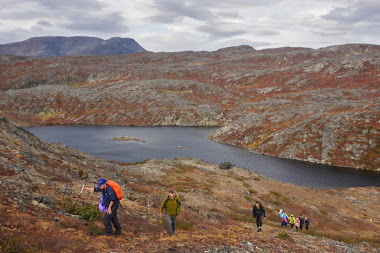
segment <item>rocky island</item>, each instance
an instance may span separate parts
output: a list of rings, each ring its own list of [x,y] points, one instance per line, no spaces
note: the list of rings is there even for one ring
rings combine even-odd
[[[131,141],[146,142],[143,139],[135,137],[121,136],[117,136],[119,137],[115,137],[111,138],[111,140],[116,141]]]

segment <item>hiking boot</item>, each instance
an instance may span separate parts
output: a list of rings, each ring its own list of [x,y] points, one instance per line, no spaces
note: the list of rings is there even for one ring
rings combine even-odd
[[[109,236],[113,236],[113,234],[111,233],[107,233],[104,235]]]
[[[115,233],[115,235],[121,235],[121,230],[116,230]]]

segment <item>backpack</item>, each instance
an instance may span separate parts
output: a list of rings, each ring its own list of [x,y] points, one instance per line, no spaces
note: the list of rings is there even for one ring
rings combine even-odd
[[[123,196],[122,190],[120,186],[114,181],[110,180],[108,180],[107,183],[114,191],[116,196],[118,200],[121,200]]]
[[[287,214],[285,212],[285,218],[286,216],[287,225],[289,223],[289,219]]]

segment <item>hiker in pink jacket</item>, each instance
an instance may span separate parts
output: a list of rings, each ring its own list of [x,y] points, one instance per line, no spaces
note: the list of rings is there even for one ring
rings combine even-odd
[[[296,229],[297,232],[298,230],[298,229],[300,226],[300,220],[297,216],[295,223]]]

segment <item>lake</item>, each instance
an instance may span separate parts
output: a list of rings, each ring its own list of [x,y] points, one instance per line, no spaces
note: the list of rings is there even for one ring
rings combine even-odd
[[[205,137],[218,128],[206,127],[137,127],[115,126],[60,126],[31,127],[26,129],[44,141],[49,142],[57,142],[102,158],[131,163],[140,162],[147,159],[184,157],[197,158],[209,163],[218,164],[225,162],[230,162],[236,166],[257,172],[261,175],[281,181],[303,186],[319,188],[335,188],[361,186],[375,186],[380,187],[380,172],[367,171],[316,164],[261,155],[251,153],[244,149],[229,145],[213,142]],[[110,139],[120,136],[126,136],[139,138],[145,141],[114,141]]]

